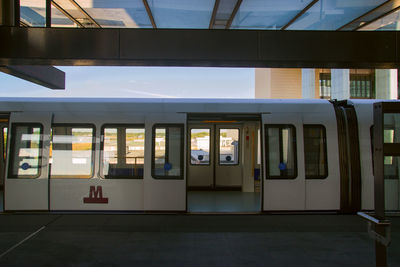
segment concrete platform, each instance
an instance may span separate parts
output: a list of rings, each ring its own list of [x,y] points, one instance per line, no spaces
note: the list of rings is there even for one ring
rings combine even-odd
[[[375,266],[374,243],[368,236],[366,222],[354,215],[186,215],[110,214],[0,214],[0,266],[52,266],[56,265],[67,266],[120,266],[126,265],[133,266],[292,266]],[[400,217],[392,217],[392,243],[389,249],[389,266],[400,266]]]

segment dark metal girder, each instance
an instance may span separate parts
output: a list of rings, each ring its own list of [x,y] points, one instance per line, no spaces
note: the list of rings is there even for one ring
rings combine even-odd
[[[0,65],[108,65],[131,66],[206,66],[229,67],[268,67],[331,68],[396,68],[400,66],[399,62],[400,48],[397,42],[399,32],[349,32],[305,31],[198,30],[115,29],[27,28],[2,26],[0,30]]]
[[[65,72],[62,71],[52,66],[31,66],[19,65],[17,66],[0,66],[0,71],[28,81],[32,82],[51,89],[65,89]]]

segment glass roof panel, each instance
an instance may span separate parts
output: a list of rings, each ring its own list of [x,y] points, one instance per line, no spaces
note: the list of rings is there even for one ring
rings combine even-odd
[[[386,31],[396,31],[400,30],[400,10],[398,10],[386,16],[375,21],[360,28],[360,30],[366,30],[373,31],[371,30]]]
[[[214,29],[224,29],[233,11],[236,4],[236,0],[220,0],[218,7],[218,8],[215,19]]]
[[[64,12],[68,14],[79,22],[85,27],[92,27],[94,26],[84,13],[83,13],[74,5],[73,5],[71,1],[67,0],[53,0],[52,7],[52,11],[56,8],[58,7]],[[54,16],[52,13],[52,25],[54,24],[53,20]],[[56,17],[57,15],[58,17],[61,12],[61,10],[59,14],[56,10]],[[69,23],[70,27],[75,27],[74,24],[70,24]],[[65,17],[64,13],[63,15],[62,13],[61,17]],[[55,23],[58,23],[61,22],[56,20]],[[64,27],[68,27],[68,23],[67,25],[66,23]],[[65,20],[64,21],[67,23]]]
[[[148,16],[142,0],[75,0],[93,19],[103,27],[108,28],[112,27],[117,28],[151,28],[152,26],[150,20]]]
[[[20,0],[20,19],[21,21],[29,26],[34,27],[44,27],[46,23],[46,0]]]
[[[210,21],[215,0],[148,0],[149,5],[153,15],[157,28],[194,28],[199,29],[204,28],[208,28]]]
[[[52,4],[51,15],[51,26],[54,27],[77,27],[79,26],[75,23],[60,11],[53,5]]]
[[[243,1],[232,23],[231,28],[234,29],[279,29],[283,27],[313,0],[282,0],[278,1],[274,0],[249,0],[247,1]]]
[[[320,0],[291,25],[288,28],[288,30],[335,30],[383,3],[387,0]]]

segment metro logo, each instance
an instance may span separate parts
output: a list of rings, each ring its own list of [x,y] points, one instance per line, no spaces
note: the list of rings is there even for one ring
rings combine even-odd
[[[97,188],[94,186],[90,186],[89,197],[84,197],[83,200],[84,203],[90,203],[103,204],[107,204],[108,202],[108,198],[103,198],[102,189],[102,187],[101,186],[97,186]]]

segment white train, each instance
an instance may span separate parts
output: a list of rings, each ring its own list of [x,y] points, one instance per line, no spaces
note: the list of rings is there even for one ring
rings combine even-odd
[[[226,100],[204,99],[49,99],[1,98],[0,102],[2,157],[1,165],[4,185],[4,210],[9,211],[43,210],[48,211],[110,210],[119,211],[240,211],[262,212],[275,211],[325,211],[348,212],[373,209],[373,177],[371,137],[373,120],[373,100],[352,100],[334,103],[324,100]],[[399,158],[385,158],[386,210],[400,210]],[[399,123],[394,116],[392,125],[385,125],[385,138],[399,139]],[[229,200],[228,192],[235,192]]]

